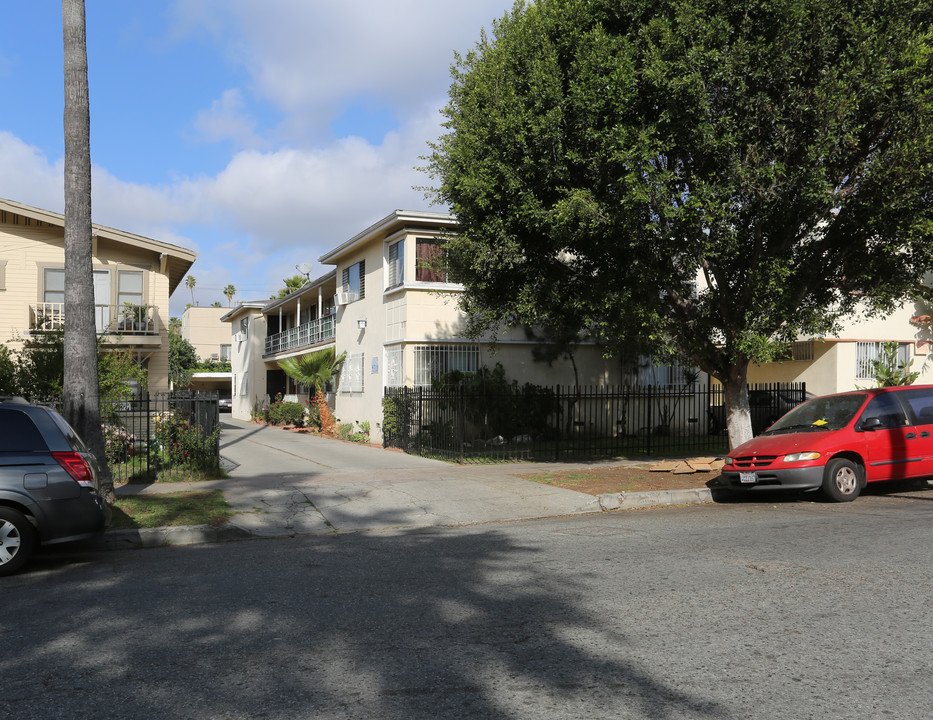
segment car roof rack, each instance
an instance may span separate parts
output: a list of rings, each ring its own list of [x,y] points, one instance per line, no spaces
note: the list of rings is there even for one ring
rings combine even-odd
[[[24,398],[20,396],[0,396],[0,403],[12,404],[23,405],[29,405],[30,403]]]

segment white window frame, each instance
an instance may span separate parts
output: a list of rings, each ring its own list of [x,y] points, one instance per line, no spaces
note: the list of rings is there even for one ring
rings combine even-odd
[[[340,393],[362,393],[364,390],[364,375],[365,353],[350,353],[347,357],[341,369],[340,376]]]
[[[387,249],[386,258],[387,278],[386,276],[386,288],[391,289],[403,285],[405,281],[404,264],[405,266],[404,247],[404,238],[389,245]]]
[[[452,371],[459,371],[467,373],[476,373],[479,367],[479,346],[474,344],[433,344],[431,345],[416,345],[412,348],[414,353],[413,384],[417,387],[430,387],[433,381]]]
[[[879,357],[882,345],[889,341],[857,341],[856,346],[855,380],[874,380],[874,375],[871,363]],[[911,360],[910,343],[898,342],[898,352],[897,357],[899,365],[906,368]]]

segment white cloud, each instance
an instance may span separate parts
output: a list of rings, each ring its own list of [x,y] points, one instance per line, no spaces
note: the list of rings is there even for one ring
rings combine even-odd
[[[253,147],[263,144],[254,136],[256,121],[244,111],[245,105],[241,89],[233,88],[224,91],[219,99],[214,101],[210,109],[200,111],[194,121],[195,128],[203,139],[209,142],[231,140],[241,147]]]
[[[362,95],[381,97],[392,103],[400,116],[407,115],[412,102],[417,106],[425,96],[441,95],[449,86],[449,67],[456,51],[466,52],[473,47],[481,31],[511,6],[511,0],[478,0],[460,3],[440,3],[429,0],[396,0],[391,3],[375,3],[370,0],[267,0],[261,4],[252,0],[178,0],[175,7],[175,32],[184,35],[208,30],[225,49],[226,56],[252,76],[255,94],[266,98],[287,115],[300,117],[313,138],[339,110],[341,105]]]

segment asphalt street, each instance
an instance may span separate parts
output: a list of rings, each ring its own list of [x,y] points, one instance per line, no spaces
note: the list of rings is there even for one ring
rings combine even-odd
[[[929,540],[933,498],[928,491],[868,495],[846,506],[800,500],[661,508],[450,528],[399,529],[122,552],[69,551],[43,555],[23,573],[0,581],[3,600],[0,717],[35,718],[449,718],[720,718],[724,719],[821,718],[926,718],[933,703],[933,626],[929,612],[933,554]]]

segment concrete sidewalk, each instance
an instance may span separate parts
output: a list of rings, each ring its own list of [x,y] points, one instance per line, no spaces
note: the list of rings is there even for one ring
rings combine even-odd
[[[213,542],[250,537],[275,537],[360,531],[387,531],[436,526],[452,526],[593,513],[630,507],[711,502],[710,491],[704,487],[697,490],[614,494],[598,497],[523,479],[517,476],[564,469],[588,469],[629,463],[617,462],[480,465],[463,466],[376,448],[300,434],[225,418],[220,453],[230,478],[194,483],[167,483],[119,486],[117,495],[127,495],[213,489],[220,489],[236,514],[224,528],[190,527],[108,532],[102,540],[107,547],[135,547]]]

